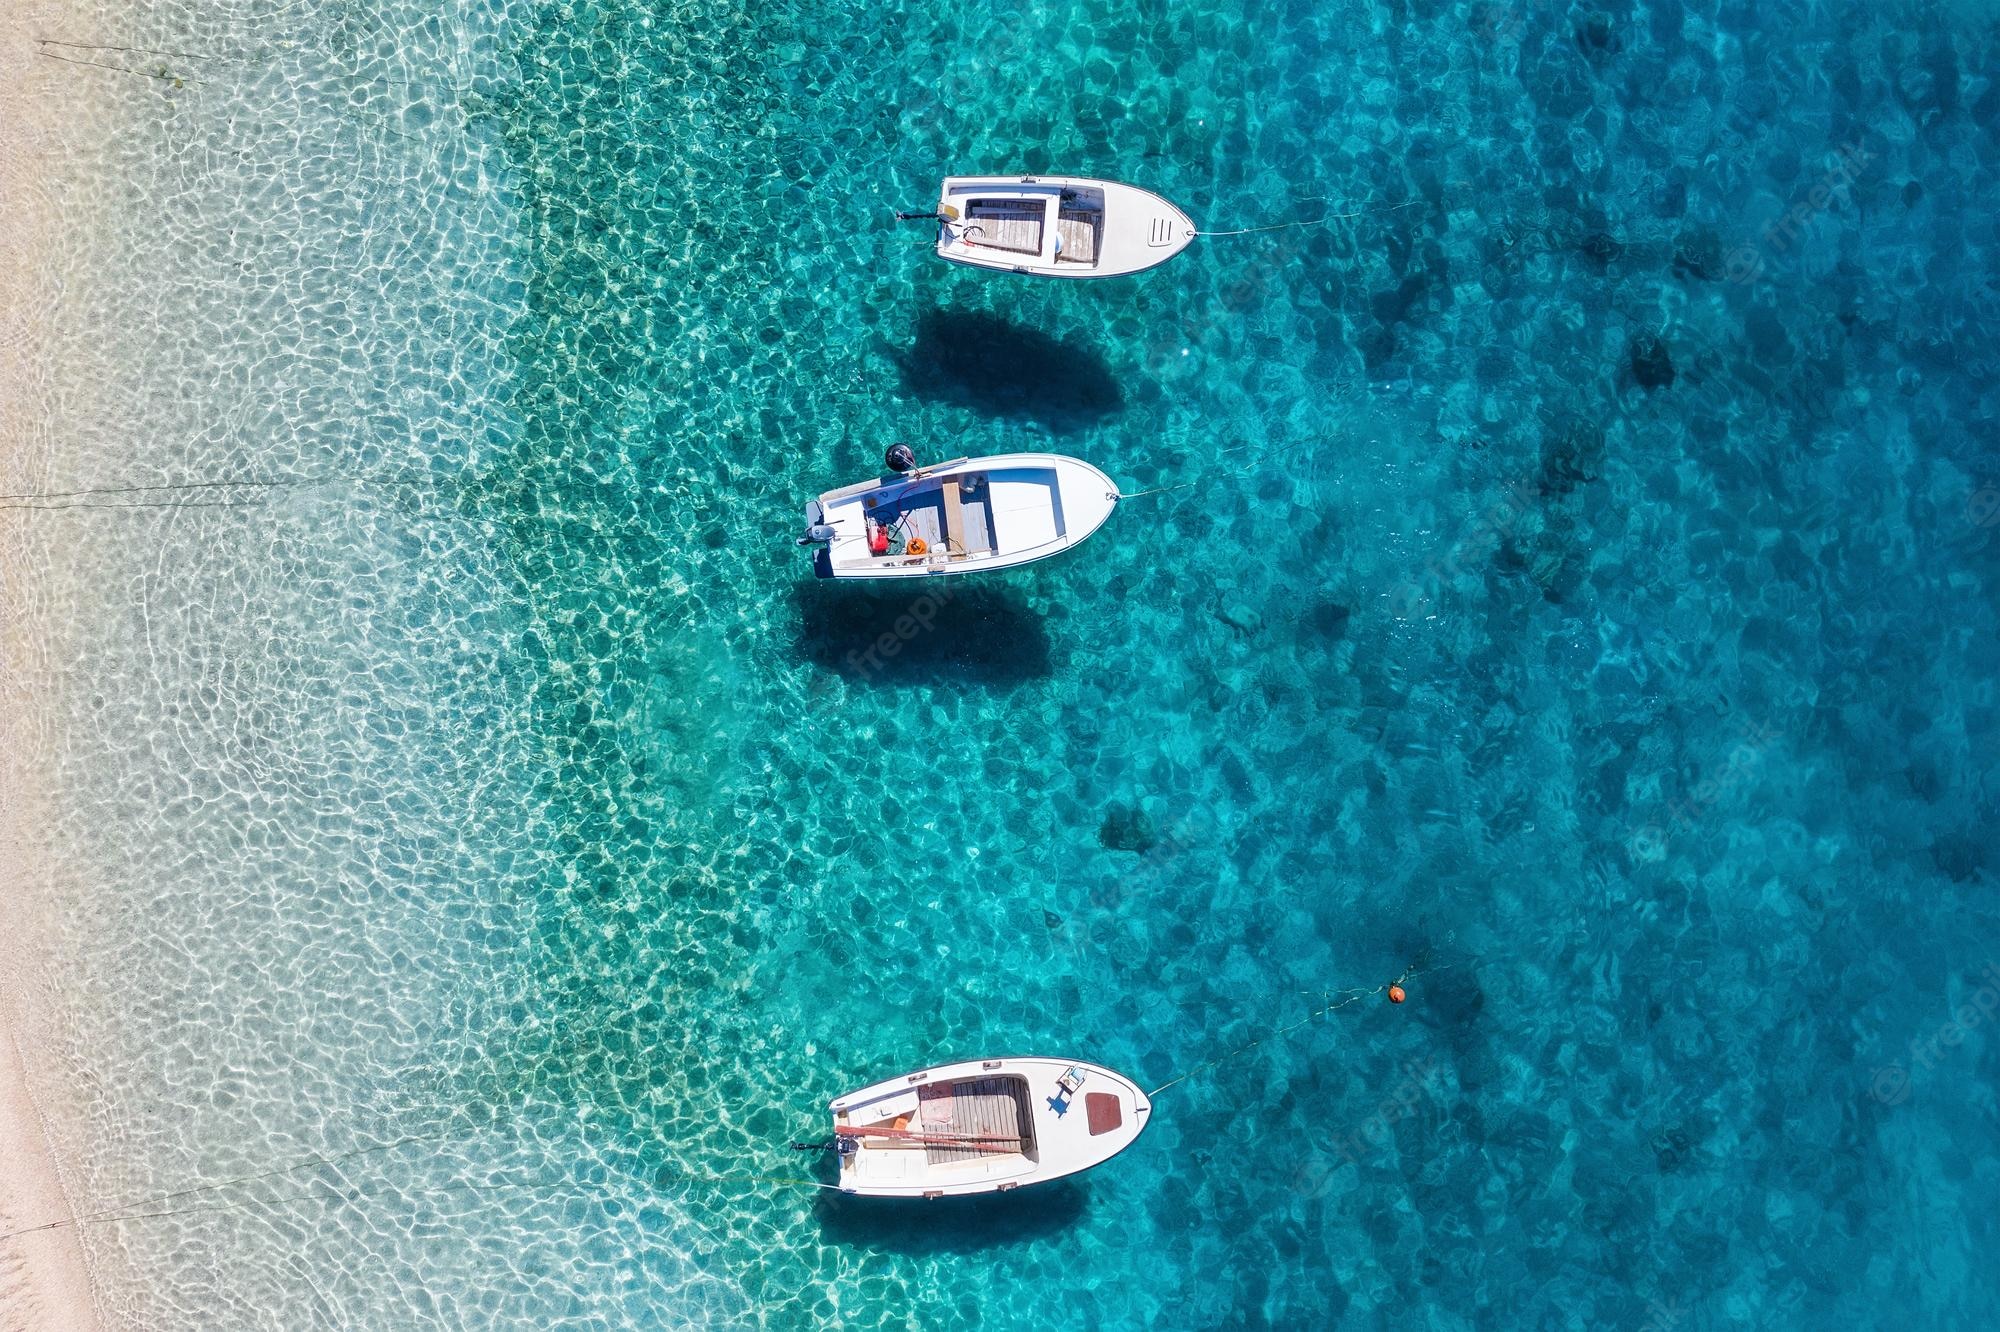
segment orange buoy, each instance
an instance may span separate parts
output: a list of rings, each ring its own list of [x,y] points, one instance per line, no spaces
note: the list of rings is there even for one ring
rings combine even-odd
[[[1406,997],[1404,989],[1398,984],[1391,984],[1387,990],[1387,995],[1390,1001],[1397,1004],[1403,1003]]]

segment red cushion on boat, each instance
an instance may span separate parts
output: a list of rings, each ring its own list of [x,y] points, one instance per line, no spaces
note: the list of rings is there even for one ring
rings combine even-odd
[[[1116,1129],[1122,1125],[1122,1109],[1118,1096],[1109,1093],[1094,1092],[1086,1094],[1085,1101],[1090,1136],[1097,1136]]]

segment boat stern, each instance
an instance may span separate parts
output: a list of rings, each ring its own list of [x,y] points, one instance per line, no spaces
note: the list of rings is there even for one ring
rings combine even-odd
[[[824,505],[816,498],[807,502],[804,511],[805,527],[797,543],[811,548],[815,575],[820,578],[834,578],[831,555],[832,543],[837,534],[833,528],[826,523]]]

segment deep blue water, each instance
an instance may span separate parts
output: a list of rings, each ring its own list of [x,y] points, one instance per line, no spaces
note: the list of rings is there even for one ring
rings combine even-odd
[[[1982,1327],[1999,1317],[1993,688],[2000,515],[1994,368],[2000,107],[1994,20],[1975,5],[1019,4],[688,4],[544,4],[524,26],[513,77],[475,108],[506,149],[529,243],[513,402],[524,427],[489,442],[465,511],[496,522],[521,632],[508,686],[540,739],[519,823],[539,850],[500,874],[508,928],[467,933],[468,1020],[436,1051],[467,1114],[587,1116],[590,1155],[552,1155],[597,1197],[534,1225],[594,1227],[590,1265],[491,1316],[791,1327]],[[1076,1052],[1157,1085],[1350,987],[1376,987],[1415,965],[1408,1004],[1360,1003],[1165,1092],[1139,1146],[1081,1180],[975,1207],[870,1208],[749,1175],[796,1176],[830,1095],[906,1067],[996,1051]],[[1199,483],[1127,504],[1081,553],[954,587],[927,630],[870,659],[912,596],[814,583],[793,538],[803,497],[871,473],[893,439],[931,456],[1042,447],[1088,458],[1132,489]],[[1050,285],[947,268],[889,210],[927,207],[944,172],[1021,169],[1117,177],[1161,191],[1210,230],[1355,213],[1318,227],[1215,240],[1136,280]],[[692,1304],[690,1266],[733,1293]]]

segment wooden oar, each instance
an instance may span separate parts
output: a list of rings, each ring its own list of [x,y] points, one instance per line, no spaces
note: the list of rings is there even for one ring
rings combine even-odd
[[[837,1136],[854,1138],[865,1137],[884,1137],[987,1150],[1010,1150],[1010,1148],[986,1144],[1011,1144],[1017,1148],[1022,1140],[1018,1135],[981,1135],[955,1134],[878,1126],[844,1125],[837,1124],[834,1129]]]

